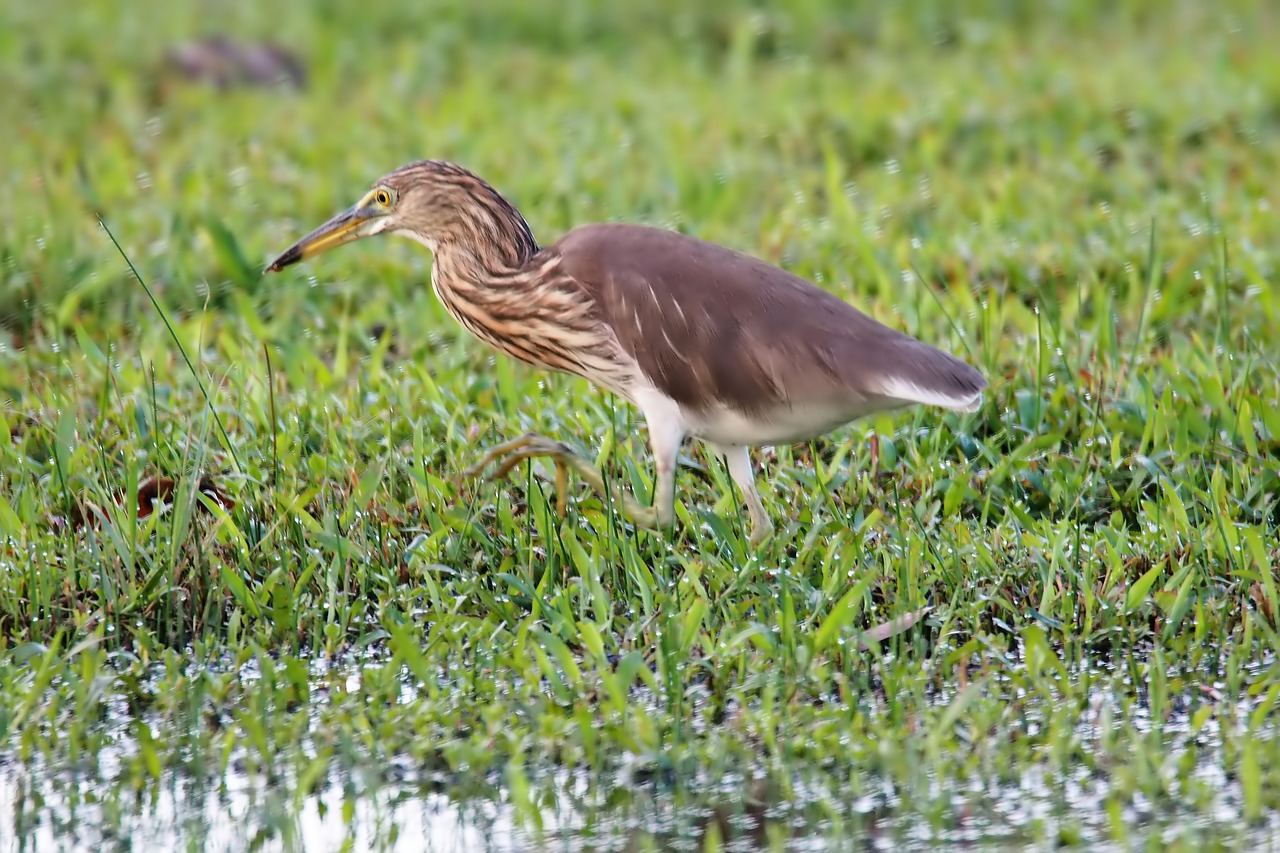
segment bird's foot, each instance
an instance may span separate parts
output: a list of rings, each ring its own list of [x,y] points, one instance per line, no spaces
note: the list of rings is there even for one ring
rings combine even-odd
[[[753,548],[759,547],[767,541],[774,533],[774,527],[771,521],[768,517],[753,520],[751,532],[748,539],[749,545]]]
[[[557,511],[562,517],[567,509],[568,470],[572,469],[585,482],[603,497],[620,497],[624,514],[633,523],[643,527],[655,528],[656,513],[652,508],[641,505],[623,489],[609,490],[598,468],[562,442],[533,433],[528,433],[523,436],[497,445],[490,449],[472,466],[464,474],[469,477],[477,477],[491,464],[498,462],[497,468],[485,479],[492,481],[504,477],[514,466],[527,459],[542,457],[551,459],[556,469]]]
[[[497,445],[491,448],[473,465],[464,472],[465,476],[472,478],[478,477],[489,465],[501,460],[497,468],[486,480],[495,481],[502,478],[516,465],[523,460],[538,457],[550,457],[554,463],[556,472],[557,510],[560,515],[565,514],[567,499],[567,470],[565,466],[566,458],[581,459],[567,445],[534,433],[528,433],[523,436]]]

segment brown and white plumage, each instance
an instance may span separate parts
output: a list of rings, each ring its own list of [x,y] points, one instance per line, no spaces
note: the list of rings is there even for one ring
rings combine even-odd
[[[380,233],[397,233],[426,245],[434,254],[432,285],[445,308],[460,324],[493,348],[536,367],[578,375],[621,396],[639,408],[648,425],[656,472],[654,507],[647,510],[627,501],[628,513],[641,524],[667,526],[674,520],[674,469],[679,446],[688,436],[702,439],[725,458],[733,480],[743,492],[753,524],[752,541],[759,542],[773,529],[755,488],[747,447],[807,440],[868,414],[920,403],[971,412],[979,407],[987,380],[967,363],[879,322],[808,281],[751,256],[675,232],[627,223],[578,226],[550,246],[539,248],[525,219],[494,189],[465,168],[431,160],[410,163],[382,177],[355,207],[337,216],[285,252],[269,267],[273,271],[344,242]],[[555,456],[603,490],[599,474],[558,443],[534,436],[504,446],[499,453]]]

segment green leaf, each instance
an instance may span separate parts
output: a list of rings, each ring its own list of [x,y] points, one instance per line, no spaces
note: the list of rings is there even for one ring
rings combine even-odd
[[[1146,599],[1152,586],[1164,567],[1164,562],[1160,561],[1141,576],[1128,590],[1126,594],[1125,607],[1126,612],[1132,613],[1138,609]]]
[[[20,538],[25,531],[26,527],[13,509],[10,503],[0,494],[0,534],[5,538]]]
[[[583,620],[577,623],[578,632],[581,637],[583,645],[594,661],[599,665],[604,663],[607,659],[602,636],[594,623]]]
[[[392,618],[384,617],[383,626],[392,635],[388,645],[394,657],[399,658],[418,680],[425,684],[432,684],[437,676],[433,669],[429,664],[423,650],[420,638],[411,635],[407,628]]]
[[[563,641],[545,629],[537,629],[535,633],[542,644],[555,659],[559,667],[559,673],[566,684],[577,684],[581,679],[581,673],[576,659]]]
[[[679,656],[681,660],[687,659],[688,654],[701,629],[708,607],[706,600],[700,597],[695,599],[681,622]]]
[[[968,491],[968,482],[962,478],[957,478],[950,483],[945,492],[943,503],[943,516],[954,516],[963,501]]]
[[[242,287],[253,287],[261,278],[261,272],[255,265],[251,265],[240,248],[237,238],[220,220],[210,219],[205,222],[205,228],[214,252],[223,271],[233,282]]]
[[[351,502],[347,509],[349,517],[356,512],[362,511],[368,506],[382,481],[385,471],[385,464],[381,462],[369,467],[360,478],[351,496]]]
[[[1244,813],[1247,820],[1253,822],[1260,818],[1263,806],[1261,765],[1258,754],[1260,746],[1247,739],[1240,744],[1241,758],[1239,773],[1242,793],[1244,801]]]
[[[569,693],[563,670],[558,666],[552,663],[543,645],[536,643],[527,643],[528,647],[532,653],[540,671],[545,678],[555,696],[561,701],[567,701]],[[538,634],[545,634],[539,630]]]
[[[612,674],[608,674],[602,679],[614,709],[620,713],[627,711],[627,700],[630,689],[638,678],[646,683],[651,690],[657,691],[658,687],[656,678],[640,652],[634,650],[621,658]]]
[[[929,733],[928,740],[929,751],[934,754],[940,749],[943,742],[949,740],[951,731],[961,718],[968,706],[981,696],[984,687],[977,683],[972,683],[957,694],[947,706]]]
[[[1188,573],[1179,589],[1178,594],[1171,609],[1168,619],[1162,631],[1162,639],[1167,640],[1175,634],[1192,603],[1192,590],[1196,577],[1195,573]]]
[[[251,614],[256,618],[262,615],[258,600],[250,592],[244,580],[236,569],[223,561],[220,565],[220,574],[224,583],[230,590],[234,598]]]
[[[26,642],[12,649],[10,653],[10,657],[15,663],[22,664],[27,662],[37,656],[45,654],[49,648],[40,642]]]
[[[852,587],[844,594],[824,620],[814,636],[814,649],[818,652],[824,651],[836,641],[841,631],[852,622],[861,610],[863,598],[874,576],[872,572],[868,572]]]

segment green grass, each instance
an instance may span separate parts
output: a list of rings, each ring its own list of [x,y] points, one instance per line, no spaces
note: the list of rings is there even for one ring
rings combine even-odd
[[[974,841],[977,846],[1256,850],[1278,827],[1280,424],[1277,169],[1280,165],[1280,17],[1266,3],[970,4],[791,4],[547,4],[174,4],[143,0],[52,17],[32,3],[0,8],[0,323],[0,791],[16,808],[0,835],[121,849],[161,835],[193,848],[419,846],[421,827],[444,801],[481,837],[544,839],[548,849],[708,849],[743,831],[771,849]],[[575,223],[616,218],[675,227],[769,259],[974,362],[993,383],[983,410],[967,417],[921,409],[853,425],[812,444],[758,452],[764,498],[780,532],[756,553],[726,474],[693,445],[678,479],[678,529],[668,538],[630,529],[585,491],[562,519],[536,465],[490,485],[459,476],[487,446],[532,428],[576,443],[647,501],[652,473],[636,413],[579,380],[533,373],[489,352],[447,318],[428,288],[430,254],[402,240],[355,244],[280,276],[260,277],[261,264],[401,162],[421,156],[452,158],[478,171],[519,205],[544,244]],[[163,48],[218,26],[243,37],[271,36],[301,52],[312,75],[306,92],[154,87]],[[151,475],[176,480],[171,503],[151,514],[133,497]],[[99,212],[156,298],[159,311],[95,218]]]

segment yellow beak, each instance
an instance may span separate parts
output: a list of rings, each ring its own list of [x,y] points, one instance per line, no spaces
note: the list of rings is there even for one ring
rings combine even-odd
[[[356,206],[335,216],[302,238],[273,261],[267,268],[267,272],[277,272],[288,266],[365,236],[364,228],[370,221],[378,216],[377,212]]]

